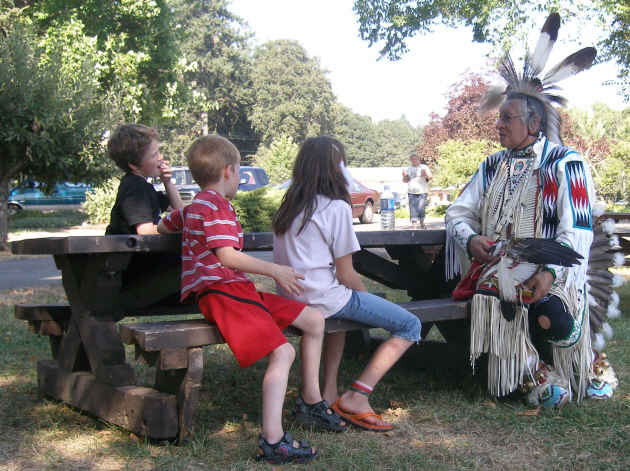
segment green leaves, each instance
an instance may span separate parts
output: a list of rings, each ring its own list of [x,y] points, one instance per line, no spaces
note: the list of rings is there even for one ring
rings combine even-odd
[[[254,54],[252,81],[254,93],[254,102],[250,116],[254,129],[261,134],[264,143],[269,144],[274,136],[285,135],[292,136],[296,142],[302,142],[309,136],[332,133],[333,127],[333,112],[335,101],[331,85],[317,59],[310,58],[304,48],[295,41],[279,40],[266,43],[258,48]]]
[[[271,184],[279,184],[291,178],[293,167],[299,148],[290,136],[279,136],[273,140],[269,147],[261,145],[254,157],[254,165],[261,167],[266,171],[269,176]]]

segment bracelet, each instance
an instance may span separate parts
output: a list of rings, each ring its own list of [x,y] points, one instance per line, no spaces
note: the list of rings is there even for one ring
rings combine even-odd
[[[468,238],[466,242],[466,251],[469,258],[469,259],[473,259],[473,257],[470,251],[470,244],[472,239],[478,235],[479,234],[472,233]]]

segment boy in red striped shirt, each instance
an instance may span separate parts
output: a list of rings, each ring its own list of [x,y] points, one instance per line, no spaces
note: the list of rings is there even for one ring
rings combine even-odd
[[[301,303],[272,294],[259,292],[244,273],[251,273],[270,276],[287,292],[298,294],[303,290],[299,280],[305,278],[290,267],[263,261],[243,253],[243,231],[229,199],[235,196],[239,185],[240,153],[230,141],[220,136],[212,135],[198,138],[188,150],[186,155],[191,173],[202,189],[189,206],[173,211],[161,220],[158,229],[160,233],[182,232],[182,300],[194,295],[204,316],[218,327],[243,369],[267,355],[269,360],[263,383],[263,402],[262,433],[259,439],[257,458],[273,463],[309,461],[319,453],[303,441],[295,441],[282,428],[282,411],[290,367],[295,357],[295,351],[281,331],[291,325],[304,332],[301,339],[302,373],[301,397],[298,401],[297,412],[303,422],[314,424],[329,430],[340,431],[345,429],[345,424],[322,398],[319,385],[319,368],[324,330],[324,319],[322,313]]]

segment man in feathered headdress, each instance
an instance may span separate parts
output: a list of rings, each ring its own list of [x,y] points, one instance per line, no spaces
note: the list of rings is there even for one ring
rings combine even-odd
[[[546,21],[534,53],[526,58],[523,74],[519,76],[509,55],[500,63],[499,72],[507,83],[506,87],[490,89],[482,105],[484,110],[500,107],[496,127],[504,150],[490,156],[484,161],[446,214],[448,276],[467,273],[471,260],[475,262],[456,292],[460,293],[467,282],[471,298],[471,359],[473,363],[483,352],[488,354],[488,388],[493,395],[502,396],[523,387],[532,403],[560,407],[574,396],[579,400],[586,396],[611,397],[612,385],[597,380],[593,372],[594,355],[591,344],[586,276],[589,251],[593,237],[593,218],[591,209],[595,196],[589,167],[579,154],[560,144],[560,120],[554,104],[565,104],[554,83],[590,67],[596,55],[595,48],[585,48],[568,57],[544,76],[539,77],[555,42],[561,18],[554,12]]]

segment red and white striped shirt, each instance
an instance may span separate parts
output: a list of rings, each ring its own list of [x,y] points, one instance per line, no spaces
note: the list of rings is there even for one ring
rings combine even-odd
[[[182,258],[181,299],[183,300],[193,293],[199,293],[214,283],[248,282],[250,281],[243,272],[226,267],[221,264],[215,253],[214,249],[227,246],[233,247],[238,250],[242,250],[243,244],[243,231],[234,209],[228,200],[218,193],[212,190],[199,192],[191,204],[182,209],[172,211],[164,217],[163,223],[170,231],[182,231]]]

